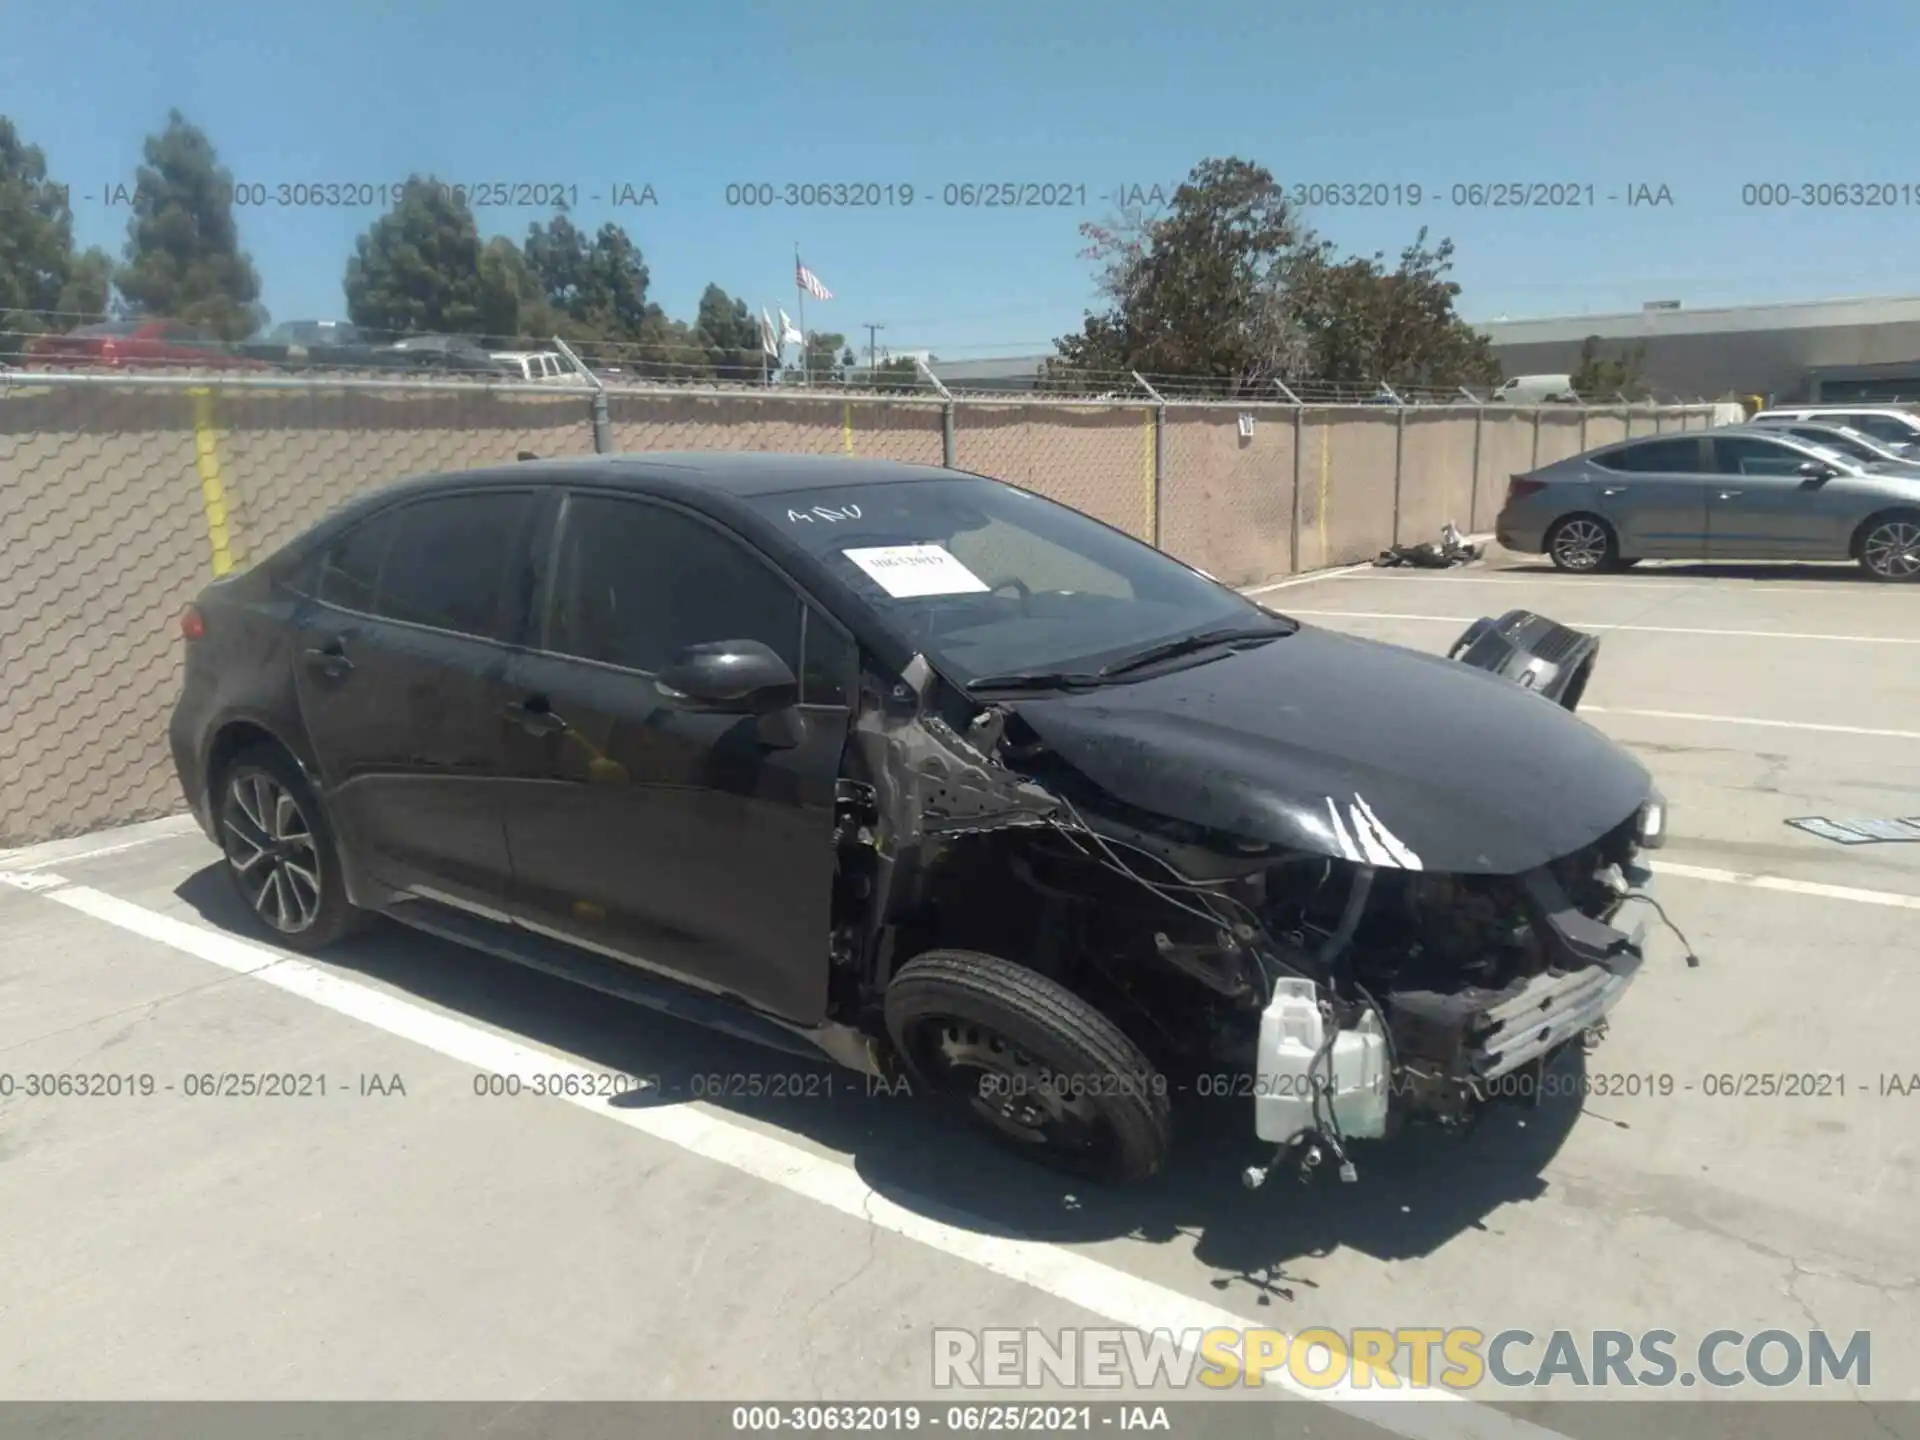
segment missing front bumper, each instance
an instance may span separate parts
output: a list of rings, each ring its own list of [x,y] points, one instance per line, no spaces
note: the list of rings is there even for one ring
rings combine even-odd
[[[1604,920],[1573,910],[1549,873],[1528,877],[1540,924],[1552,935],[1553,966],[1504,992],[1390,991],[1382,1012],[1368,1006],[1348,1025],[1338,1028],[1324,992],[1306,980],[1282,980],[1262,1016],[1255,1082],[1255,1130],[1260,1139],[1282,1147],[1329,1133],[1341,1141],[1384,1137],[1402,1119],[1464,1124],[1494,1096],[1499,1081],[1601,1030],[1644,964],[1648,922],[1642,918],[1628,934],[1611,923],[1634,894],[1643,893],[1644,872],[1638,870]]]

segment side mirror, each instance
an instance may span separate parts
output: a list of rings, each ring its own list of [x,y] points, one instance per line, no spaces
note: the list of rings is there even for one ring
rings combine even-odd
[[[1798,475],[1805,480],[1816,483],[1823,482],[1832,478],[1838,473],[1830,466],[1821,461],[1811,459],[1802,462],[1797,468]]]
[[[745,639],[698,644],[681,651],[656,679],[657,689],[682,708],[699,712],[762,716],[789,709],[798,702],[798,683],[790,667],[764,643]]]

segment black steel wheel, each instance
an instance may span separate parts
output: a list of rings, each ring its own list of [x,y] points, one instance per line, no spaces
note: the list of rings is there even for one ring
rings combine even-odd
[[[1920,583],[1920,513],[1897,513],[1878,517],[1869,522],[1861,537],[1859,555],[1861,565],[1874,580],[1890,583]]]
[[[217,780],[216,817],[229,876],[252,916],[278,942],[301,950],[317,950],[342,937],[360,916],[346,897],[336,845],[323,808],[289,756],[274,746],[249,748],[226,766]]]
[[[1594,515],[1578,514],[1562,518],[1553,525],[1546,538],[1547,552],[1555,568],[1574,573],[1597,573],[1618,568],[1619,556],[1617,539],[1607,522]]]
[[[932,951],[912,959],[894,978],[884,998],[887,1029],[914,1084],[962,1110],[1008,1147],[1048,1165],[1085,1177],[1116,1182],[1142,1181],[1164,1168],[1173,1141],[1166,1080],[1134,1043],[1100,1012],[1065,987],[1018,964],[974,951]]]

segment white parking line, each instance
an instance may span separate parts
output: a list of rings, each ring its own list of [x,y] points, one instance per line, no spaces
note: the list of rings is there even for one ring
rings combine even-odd
[[[1872,737],[1920,740],[1920,731],[1853,726],[1825,723],[1764,719],[1749,717],[1647,709],[1596,706],[1583,703],[1579,708],[1580,715],[1600,714],[1762,727]]]
[[[1920,636],[1871,636],[1788,631],[1654,626],[1575,620],[1561,622],[1573,628],[1586,630],[1778,640],[1797,640],[1848,643],[1920,645]],[[1416,613],[1289,608],[1286,613],[1293,616],[1430,622],[1466,625],[1485,617],[1475,616],[1452,616]]]
[[[735,1123],[696,1101],[641,1109],[611,1108],[600,1095],[553,1096],[597,1116],[771,1184],[1084,1309],[1111,1322],[1148,1332],[1245,1328],[1254,1323],[1234,1312],[1107,1265],[1064,1247],[996,1236],[989,1221],[948,1223],[873,1190],[853,1168]],[[288,952],[165,915],[45,871],[29,875],[0,874],[73,910],[281,990],[487,1073],[522,1076],[578,1073],[590,1093],[601,1071],[333,974]],[[1566,1436],[1448,1392],[1357,1388],[1349,1381],[1322,1390],[1303,1386],[1281,1370],[1273,1388],[1325,1403],[1406,1440],[1567,1440]]]
[[[17,871],[39,868],[44,865],[89,859],[132,849],[181,835],[199,833],[197,824],[190,814],[183,813],[154,820],[100,830],[81,835],[0,852],[0,868]]]
[[[1676,589],[1730,591],[1767,594],[1782,593],[1858,596],[1869,591],[1867,586],[1847,580],[1828,584],[1754,581],[1743,586],[1738,578],[1693,581],[1646,579],[1613,579],[1545,572],[1527,575],[1487,574],[1461,570],[1427,571],[1396,568],[1378,568],[1367,565],[1316,578],[1345,578],[1365,571],[1371,578],[1419,580],[1425,583],[1518,585],[1535,586],[1551,583],[1568,589],[1613,588],[1640,590],[1667,590]]]
[[[1920,911],[1920,896],[1792,879],[1784,877],[1752,874],[1655,860],[1650,867],[1658,874],[1798,895]]]
[[[1301,585],[1323,581],[1337,579],[1374,568],[1372,562],[1368,561],[1345,567],[1303,575],[1282,581],[1244,589],[1240,593],[1252,596]]]

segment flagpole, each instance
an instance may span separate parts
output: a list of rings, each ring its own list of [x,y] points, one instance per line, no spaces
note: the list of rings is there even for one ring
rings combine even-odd
[[[810,363],[810,354],[805,323],[804,300],[805,291],[800,279],[801,260],[797,242],[794,243],[795,265],[794,274],[802,349],[801,365],[804,383],[811,384]]]

